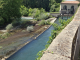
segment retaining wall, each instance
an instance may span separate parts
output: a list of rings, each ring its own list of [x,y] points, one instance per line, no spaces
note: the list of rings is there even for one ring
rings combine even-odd
[[[72,48],[74,44],[73,42],[75,41],[75,36],[78,28],[80,24],[80,6],[76,14],[75,15],[74,19],[70,22],[71,23],[67,25],[62,31],[53,41],[46,51],[43,55],[40,60],[73,60],[73,54],[74,54],[72,50],[74,48]]]

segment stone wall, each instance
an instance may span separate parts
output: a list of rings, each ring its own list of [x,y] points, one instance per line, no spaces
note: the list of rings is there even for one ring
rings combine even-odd
[[[72,49],[74,39],[75,37],[75,35],[80,24],[80,6],[76,14],[75,15],[74,19],[70,22],[71,23],[67,25],[62,31],[53,41],[46,51],[43,55],[40,60],[72,60],[73,56],[72,58],[73,55],[72,54],[73,52],[72,51],[73,47]]]

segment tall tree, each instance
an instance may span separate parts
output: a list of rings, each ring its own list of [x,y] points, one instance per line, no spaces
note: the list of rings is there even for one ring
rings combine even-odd
[[[21,17],[20,8],[22,1],[23,0],[4,0],[2,1],[0,6],[1,6],[0,10],[0,14],[1,18],[2,18],[6,21],[4,22],[11,22],[11,18],[17,18]]]

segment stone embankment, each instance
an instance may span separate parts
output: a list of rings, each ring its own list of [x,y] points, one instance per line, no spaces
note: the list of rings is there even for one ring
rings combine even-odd
[[[80,24],[80,6],[76,14],[75,15],[74,19],[70,22],[71,23],[67,25],[62,31],[53,41],[46,51],[43,55],[40,60],[72,60],[72,52],[73,54],[72,49],[73,41],[78,28]]]

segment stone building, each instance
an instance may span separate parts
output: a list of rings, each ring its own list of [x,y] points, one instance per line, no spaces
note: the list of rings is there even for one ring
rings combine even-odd
[[[74,14],[76,11],[78,7],[79,1],[63,1],[65,2],[61,2],[60,9],[61,14]]]

